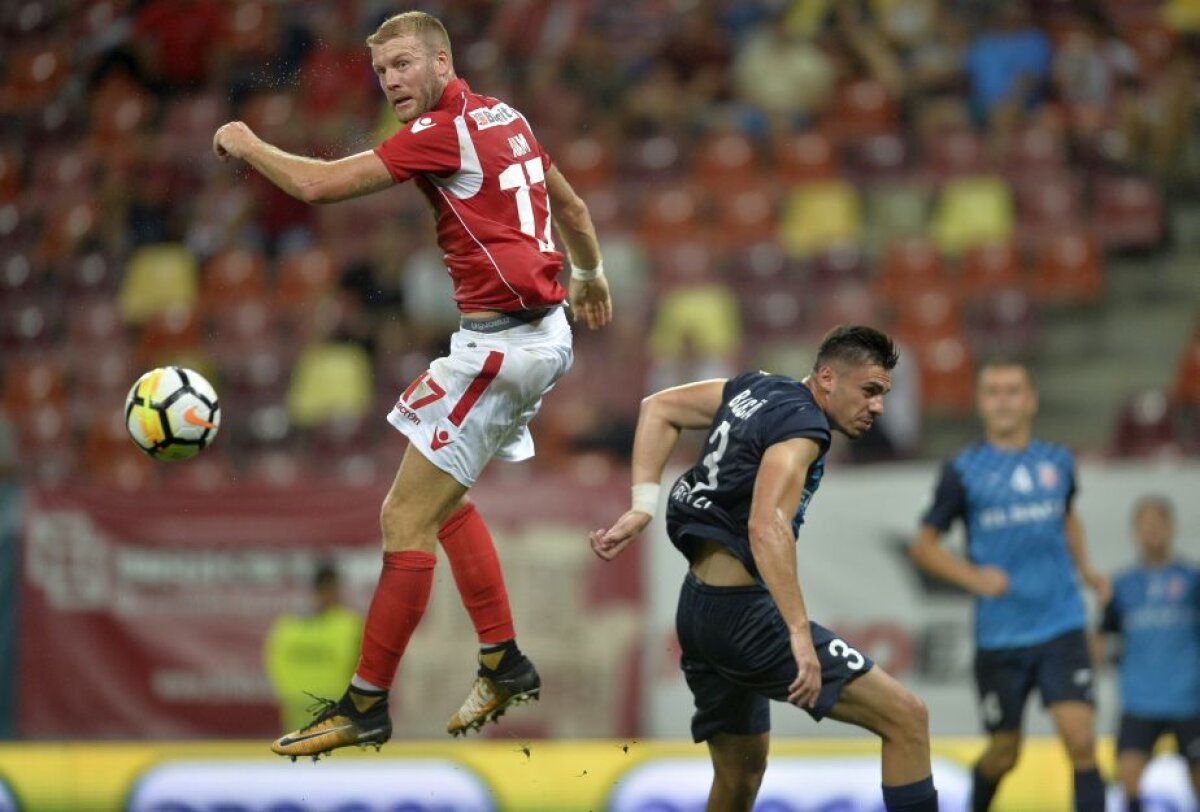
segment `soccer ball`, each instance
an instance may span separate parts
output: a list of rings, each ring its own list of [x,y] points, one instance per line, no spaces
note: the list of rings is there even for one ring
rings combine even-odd
[[[217,434],[220,421],[220,408],[215,390],[203,376],[193,370],[179,367],[165,367],[149,371],[139,378],[128,394],[125,407],[126,426],[135,445],[145,453],[159,460],[174,461],[194,457],[210,444]]]

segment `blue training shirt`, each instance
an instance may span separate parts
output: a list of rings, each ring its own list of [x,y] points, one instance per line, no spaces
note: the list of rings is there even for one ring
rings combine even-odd
[[[825,455],[832,437],[828,420],[805,385],[789,377],[753,371],[728,380],[724,386],[721,405],[713,419],[708,439],[697,463],[677,479],[672,488],[666,515],[668,533],[675,546],[691,561],[697,539],[713,540],[725,546],[746,568],[757,581],[762,582],[749,545],[747,528],[754,487],[761,459],[770,446],[799,437],[811,438],[820,445],[820,455],[809,468],[800,505],[793,519],[793,533],[798,532],[807,507],[823,476]]]
[[[978,649],[995,649],[1036,645],[1086,625],[1085,611],[1065,533],[1065,520],[1075,493],[1075,468],[1072,453],[1060,445],[1035,440],[1022,450],[999,449],[984,442],[966,448],[943,466],[933,503],[922,519],[924,524],[945,533],[959,517],[966,524],[968,557],[977,565],[990,565],[1006,571],[1010,590],[999,598],[976,597],[975,634]]]
[[[1122,706],[1125,713],[1148,718],[1176,719],[1200,716],[1200,566],[1177,561],[1162,567],[1138,567],[1123,572],[1114,578],[1112,598],[1105,610],[1101,624],[1101,630],[1121,634],[1122,646],[1119,674]]]

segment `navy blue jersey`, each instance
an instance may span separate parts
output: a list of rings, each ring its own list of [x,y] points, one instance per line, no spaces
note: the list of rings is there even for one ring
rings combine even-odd
[[[1164,567],[1139,567],[1125,571],[1114,578],[1112,597],[1103,614],[1102,630],[1121,634],[1120,682],[1123,711],[1138,717],[1176,719],[1200,716],[1200,567],[1182,562],[1174,562]]]
[[[999,449],[983,441],[964,450],[944,465],[932,505],[923,518],[924,524],[944,533],[959,518],[966,524],[968,557],[977,565],[989,565],[1006,571],[1010,587],[1003,596],[976,598],[975,633],[977,647],[989,649],[1032,646],[1085,626],[1085,610],[1065,532],[1065,520],[1075,493],[1075,468],[1072,453],[1060,445],[1035,440],[1022,450]]]
[[[809,468],[800,505],[793,521],[793,531],[798,532],[810,499],[818,486],[824,470],[824,457],[831,439],[829,423],[807,386],[789,377],[754,371],[728,380],[724,386],[721,405],[714,417],[707,442],[696,465],[679,477],[672,487],[666,516],[668,533],[676,547],[691,560],[697,539],[708,539],[724,545],[758,581],[762,582],[750,550],[747,528],[755,482],[762,457],[771,445],[801,437],[813,439],[820,447],[820,455]]]

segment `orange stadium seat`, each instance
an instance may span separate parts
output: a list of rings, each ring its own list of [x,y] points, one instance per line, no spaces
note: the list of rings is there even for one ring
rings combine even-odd
[[[1044,301],[1095,301],[1102,292],[1104,282],[1101,267],[1101,256],[1095,239],[1083,229],[1066,231],[1047,237],[1038,248],[1033,285],[1033,292],[1038,299]]]
[[[46,406],[65,402],[67,389],[65,370],[61,359],[54,356],[16,358],[6,364],[3,380],[3,404],[6,411],[14,416]]]
[[[21,160],[19,159],[17,150],[10,148],[0,148],[0,203],[13,201],[19,196],[22,186]]]
[[[896,315],[895,332],[909,340],[920,343],[943,337],[957,337],[963,335],[963,322],[959,302],[948,284],[907,290],[894,298]]]
[[[225,250],[211,257],[203,267],[200,294],[200,306],[208,311],[251,298],[256,298],[266,294],[267,287],[266,259],[260,252],[249,248],[240,247]]]
[[[34,41],[16,48],[8,57],[4,81],[0,88],[0,111],[7,113],[26,113],[42,107],[50,102],[58,93],[69,73],[71,62],[64,48],[58,48]]]
[[[787,138],[776,150],[775,167],[774,171],[782,182],[791,185],[817,180],[828,180],[839,176],[841,172],[839,156],[834,145],[828,137],[820,131],[813,130],[798,133]]]
[[[625,157],[623,169],[629,176],[646,181],[662,181],[680,176],[684,167],[681,144],[675,138],[661,134],[630,142],[622,152]]]
[[[1082,195],[1078,178],[1071,175],[1051,171],[1021,180],[1014,188],[1016,196],[1021,235],[1026,244],[1036,244],[1044,237],[1062,230],[1079,226],[1083,219]]]
[[[167,308],[156,314],[142,325],[137,338],[135,353],[141,367],[149,368],[170,364],[189,366],[201,364],[203,357],[200,325],[195,309],[182,305]]]
[[[118,307],[111,299],[97,297],[71,305],[71,316],[68,327],[67,346],[74,350],[85,350],[93,347],[117,344],[121,343],[125,338],[124,325]]]
[[[82,453],[82,472],[89,483],[102,487],[132,492],[148,491],[157,484],[153,469],[154,463],[151,459],[136,448],[130,440],[126,429],[123,410],[117,409],[100,409],[93,412],[93,420],[87,432]]]
[[[1013,134],[1004,156],[1004,165],[1006,174],[1013,178],[1033,175],[1042,176],[1049,174],[1061,173],[1067,166],[1067,149],[1064,134],[1057,128],[1042,124],[1030,124],[1020,128]]]
[[[727,190],[715,196],[716,218],[716,238],[719,243],[732,247],[747,243],[771,239],[775,233],[778,215],[776,199],[765,183],[761,183],[746,188]]]
[[[924,147],[926,164],[936,177],[943,179],[960,175],[977,175],[988,171],[989,167],[986,146],[982,137],[972,129],[961,127],[952,127],[932,131],[927,137]]]
[[[101,148],[130,138],[147,124],[154,114],[154,98],[142,88],[132,82],[116,81],[106,81],[93,96],[90,120],[90,133]]]
[[[1024,288],[1024,277],[1022,271],[1022,258],[1016,242],[1009,241],[982,243],[967,250],[963,255],[958,277],[959,289],[965,298],[980,298],[1002,290]]]

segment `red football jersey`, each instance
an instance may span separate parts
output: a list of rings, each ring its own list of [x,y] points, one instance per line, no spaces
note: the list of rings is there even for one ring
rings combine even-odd
[[[448,84],[436,107],[384,141],[375,151],[398,183],[413,178],[437,212],[437,238],[454,285],[454,298],[461,311],[537,309],[562,302],[566,292],[558,280],[563,268],[563,256],[554,248],[545,173],[552,163],[521,114],[502,101],[472,93],[466,82],[457,78]]]

